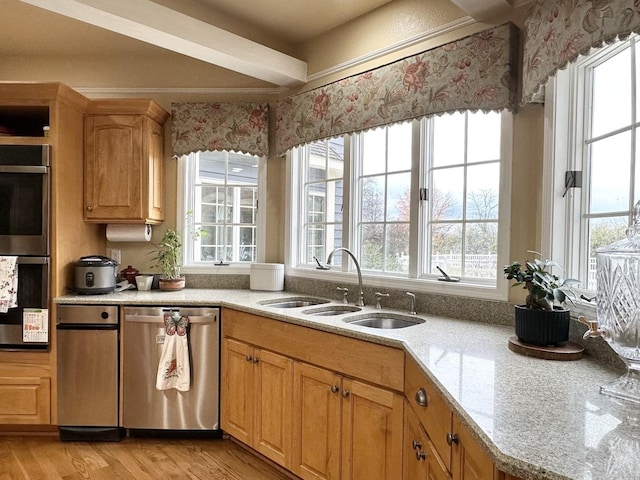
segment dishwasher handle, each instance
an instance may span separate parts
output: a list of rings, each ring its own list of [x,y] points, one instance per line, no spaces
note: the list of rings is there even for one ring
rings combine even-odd
[[[118,324],[94,324],[86,323],[88,324],[66,323],[62,323],[56,325],[57,330],[118,330]]]
[[[141,323],[160,324],[164,325],[164,316],[150,315],[132,315],[125,315],[125,322]],[[189,319],[189,324],[211,324],[217,322],[217,315],[187,315]]]

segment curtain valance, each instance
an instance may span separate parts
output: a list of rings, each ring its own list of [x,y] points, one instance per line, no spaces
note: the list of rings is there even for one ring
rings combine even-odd
[[[231,150],[259,156],[269,156],[268,131],[269,117],[267,103],[215,103],[191,102],[189,103],[172,103],[172,140],[174,155],[183,155],[199,151]]]
[[[494,110],[513,109],[517,103],[518,55],[518,30],[513,24],[505,24],[404,59],[277,102],[275,154],[280,155],[293,147],[316,140],[445,112],[464,110]]]
[[[625,38],[632,32],[640,33],[640,3],[636,0],[537,0],[528,10],[525,21],[525,31],[523,67],[523,84],[522,103],[534,102],[539,92],[551,76],[571,62],[575,61],[579,55],[588,53],[591,48],[602,46],[619,38]]]

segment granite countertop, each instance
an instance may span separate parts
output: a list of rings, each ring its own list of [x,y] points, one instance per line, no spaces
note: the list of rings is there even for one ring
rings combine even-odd
[[[524,479],[577,480],[640,480],[640,405],[619,402],[599,393],[599,386],[615,379],[622,373],[587,357],[577,361],[552,361],[522,356],[509,350],[507,344],[513,328],[418,314],[425,323],[401,329],[382,330],[350,325],[343,318],[363,312],[332,316],[312,316],[302,313],[306,308],[285,309],[270,307],[259,302],[282,298],[309,296],[288,292],[265,292],[242,290],[185,289],[178,292],[146,292],[128,291],[104,295],[67,295],[54,299],[57,304],[159,305],[169,306],[192,305],[218,305],[334,333],[401,348],[419,363],[478,441],[490,454],[499,469]],[[362,311],[374,311],[369,305]]]

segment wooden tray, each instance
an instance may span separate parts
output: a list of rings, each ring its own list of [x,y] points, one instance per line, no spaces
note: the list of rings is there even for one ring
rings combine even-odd
[[[515,335],[510,337],[508,343],[509,349],[515,352],[526,356],[549,360],[568,361],[578,360],[582,358],[583,354],[584,348],[578,344],[570,341],[561,344],[557,346],[543,346],[533,345],[522,342]]]

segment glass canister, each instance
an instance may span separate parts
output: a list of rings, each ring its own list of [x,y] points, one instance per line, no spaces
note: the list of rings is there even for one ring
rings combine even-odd
[[[602,336],[626,364],[627,372],[620,378],[608,384],[601,386],[601,393],[618,398],[640,403],[640,201],[634,205],[634,224],[626,230],[627,238],[597,250],[597,319]]]

